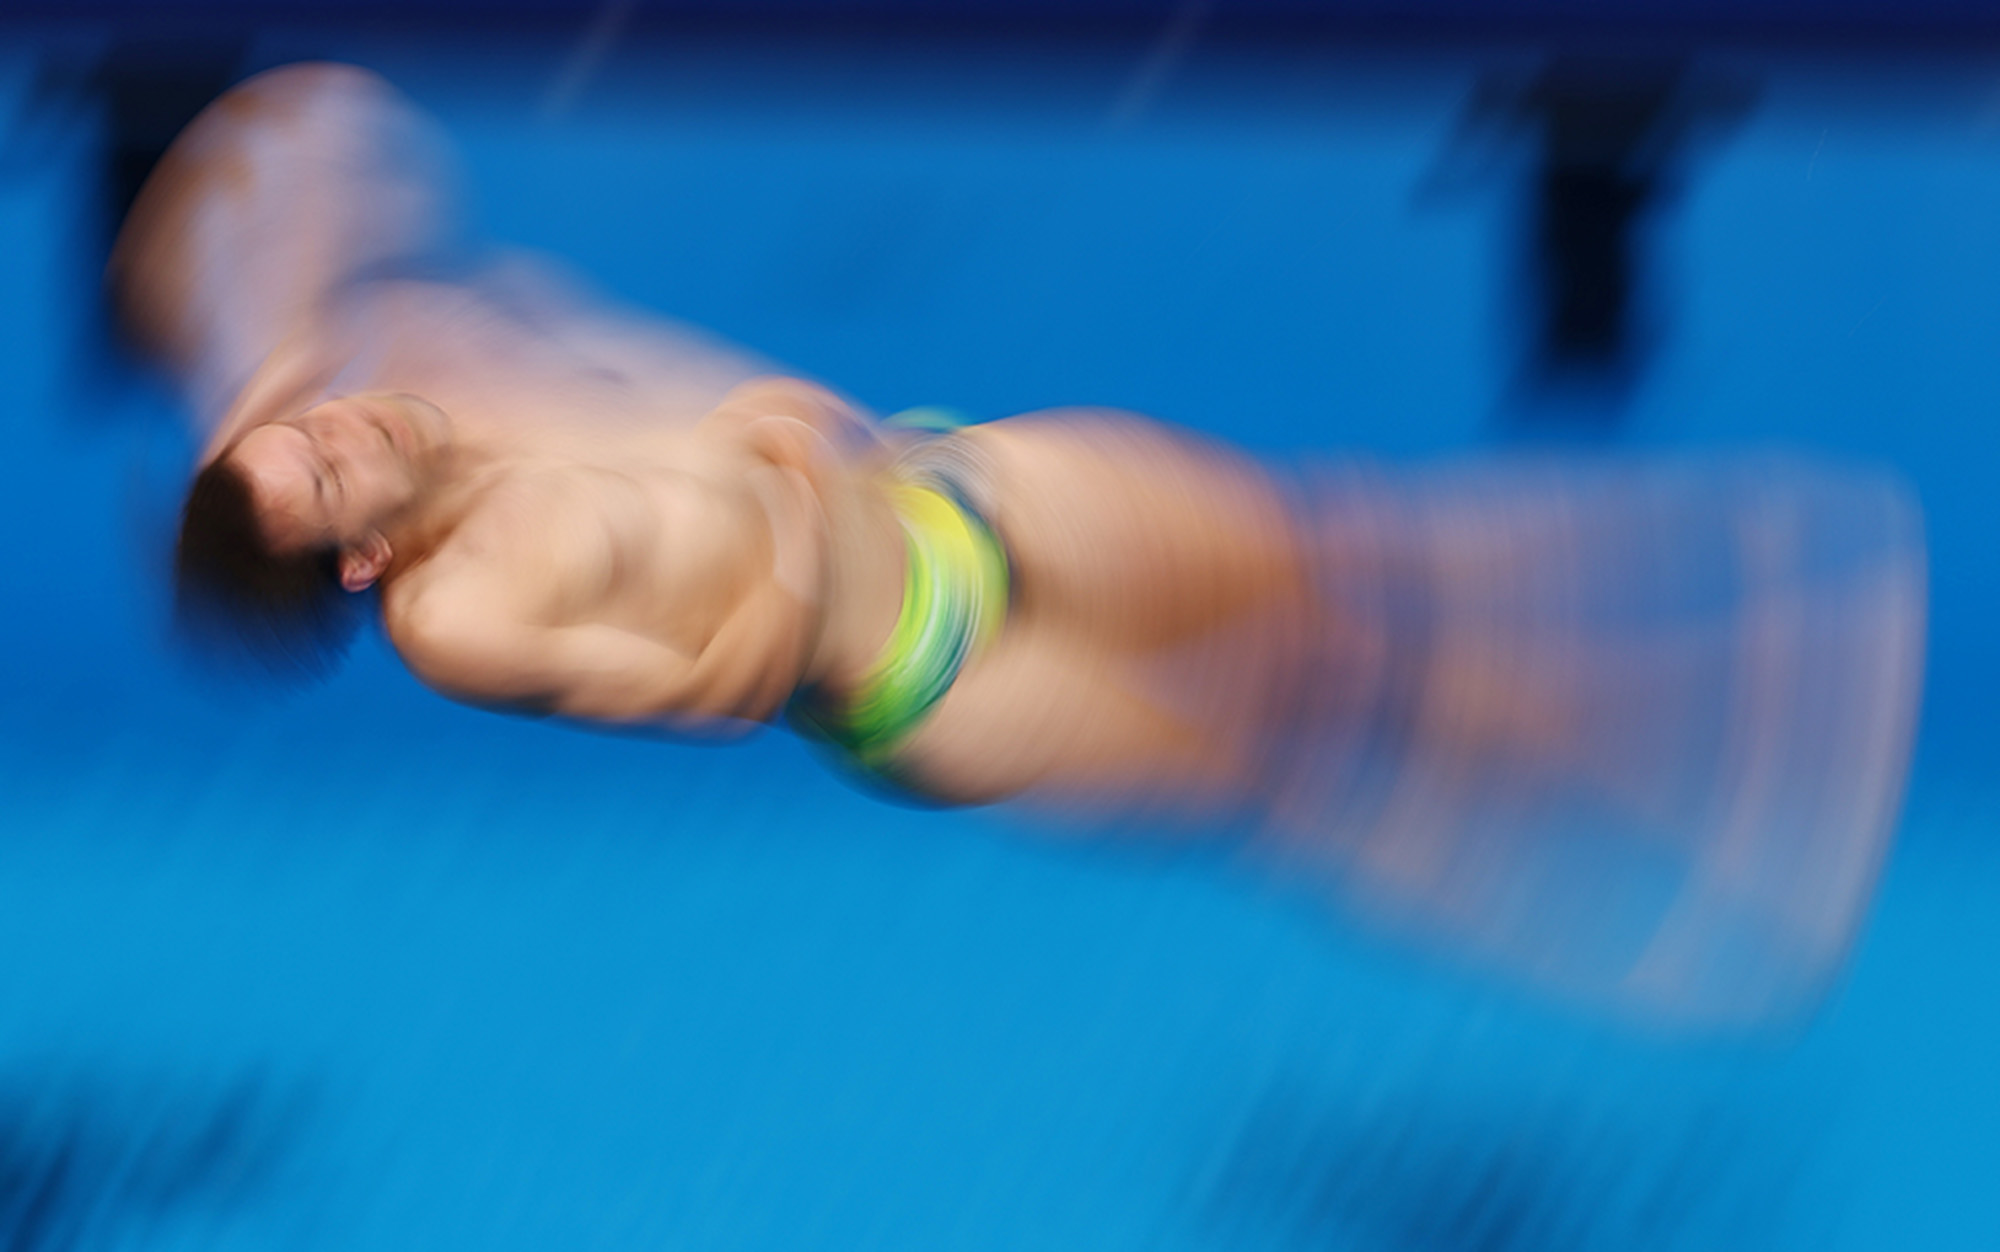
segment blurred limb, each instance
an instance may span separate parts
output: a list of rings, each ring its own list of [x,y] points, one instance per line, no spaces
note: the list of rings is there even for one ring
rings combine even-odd
[[[564,420],[693,419],[717,403],[733,387],[773,367],[739,348],[657,317],[614,309],[545,260],[507,252],[477,252],[460,237],[448,145],[428,121],[381,79],[353,66],[305,63],[252,77],[211,105],[170,149],[136,201],[113,255],[109,276],[122,313],[140,344],[184,383],[210,455],[244,430],[336,394],[402,390],[424,395],[464,426],[558,424]]]
[[[1067,409],[971,428],[958,436],[982,463],[983,512],[1005,542],[1014,571],[1007,626],[997,642],[969,665],[909,745],[910,766],[923,790],[941,799],[978,800],[1012,796],[1090,813],[1168,810],[1186,815],[1238,808],[1258,789],[1257,735],[1298,651],[1308,585],[1300,532],[1271,479],[1250,461],[1222,447],[1133,415]],[[1243,644],[1235,652],[1211,646],[1226,636]]]
[[[357,68],[327,64],[294,66],[256,76],[218,99],[172,145],[140,193],[115,246],[109,276],[121,314],[140,345],[188,383],[201,421],[213,427],[237,390],[275,353],[305,357],[332,295],[356,276],[439,253],[451,241],[451,200],[441,144],[386,84]]]
[[[1266,848],[1317,880],[1332,876],[1351,905],[1555,989],[1667,1023],[1767,1023],[1807,1012],[1838,975],[1895,829],[1920,687],[1925,605],[1923,537],[1915,504],[1885,476],[1774,458],[1751,461],[1514,464],[1329,485],[1319,503],[1326,595],[1375,663],[1371,667],[1328,649],[1303,671],[1310,693],[1287,731]]]
[[[994,651],[971,666],[914,746],[920,780],[949,799],[1015,794],[1064,815],[1194,833],[1225,817],[1250,820],[1250,852],[1388,929],[1544,989],[1645,1021],[1679,1027],[1760,1027],[1800,1020],[1839,977],[1896,826],[1921,680],[1925,603],[1923,535],[1915,503],[1887,476],[1784,458],[1512,461],[1400,474],[1351,466],[1295,491],[1227,450],[1116,414],[1072,414],[972,432],[992,454],[998,522],[1017,563],[1017,614]]]

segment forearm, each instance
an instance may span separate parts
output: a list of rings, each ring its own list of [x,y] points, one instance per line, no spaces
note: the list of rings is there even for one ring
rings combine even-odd
[[[117,303],[139,342],[180,381],[211,452],[245,429],[334,394],[406,390],[474,423],[696,419],[746,379],[775,371],[771,362],[691,327],[609,306],[536,257],[507,252],[449,281],[417,277],[454,248],[448,148],[424,119],[385,83],[351,66],[301,65],[258,76],[217,100],[175,143],[143,191],[120,236],[109,274]]]
[[[312,323],[329,296],[355,274],[439,249],[447,234],[448,203],[438,146],[419,118],[387,85],[358,68],[305,64],[257,76],[218,99],[176,141],[141,193],[116,245],[109,274],[118,306],[136,338],[186,385],[204,422],[217,419],[235,393],[281,343],[313,337]]]

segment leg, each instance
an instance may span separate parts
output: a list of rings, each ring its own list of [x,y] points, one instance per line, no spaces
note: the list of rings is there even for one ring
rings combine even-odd
[[[1886,477],[1772,459],[1742,463],[1513,465],[1347,485],[1325,495],[1327,595],[1382,659],[1357,718],[1351,679],[1325,692],[1327,714],[1306,719],[1281,808],[1282,847],[1308,865],[1333,871],[1359,906],[1460,944],[1547,984],[1672,1021],[1759,1021],[1808,1009],[1842,965],[1896,823],[1920,684],[1925,591],[1922,527],[1913,501]],[[1328,661],[1322,674],[1355,674]]]

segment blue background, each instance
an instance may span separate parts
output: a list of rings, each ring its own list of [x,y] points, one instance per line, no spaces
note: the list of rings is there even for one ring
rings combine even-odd
[[[370,638],[334,683],[282,701],[219,691],[186,672],[165,644],[163,556],[190,450],[171,399],[93,350],[92,114],[32,97],[36,57],[75,32],[27,32],[1,50],[0,531],[8,536],[0,701],[0,1220],[14,1238],[214,1248],[1191,1249],[1991,1248],[2000,1246],[1996,794],[1987,714],[2000,690],[1992,485],[2000,382],[2000,81],[1976,58],[1718,52],[1762,84],[1755,111],[1702,149],[1654,243],[1663,340],[1621,438],[1654,447],[1783,441],[1893,462],[1918,486],[1932,527],[1934,614],[1929,688],[1909,819],[1850,978],[1821,1016],[1791,1036],[1745,1042],[1651,1036],[1544,1003],[1357,934],[1313,900],[1203,856],[1084,844],[1007,813],[917,813],[852,793],[783,735],[709,749],[592,736],[460,710],[420,690]],[[1519,208],[1507,173],[1449,196],[1429,191],[1475,76],[1521,49],[1202,40],[1152,78],[1145,32],[1053,41],[1028,32],[656,33],[607,45],[289,31],[258,39],[258,64],[331,53],[377,67],[439,117],[461,149],[481,231],[564,256],[617,297],[696,321],[836,383],[881,410],[945,402],[989,417],[1055,403],[1113,403],[1218,433],[1275,458],[1353,448],[1411,458],[1491,443],[1511,372]]]

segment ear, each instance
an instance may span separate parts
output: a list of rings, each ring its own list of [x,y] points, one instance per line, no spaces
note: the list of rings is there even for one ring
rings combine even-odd
[[[393,557],[393,552],[387,539],[378,531],[372,531],[359,544],[346,547],[340,552],[339,565],[342,588],[350,592],[364,591],[375,583],[387,569]]]

